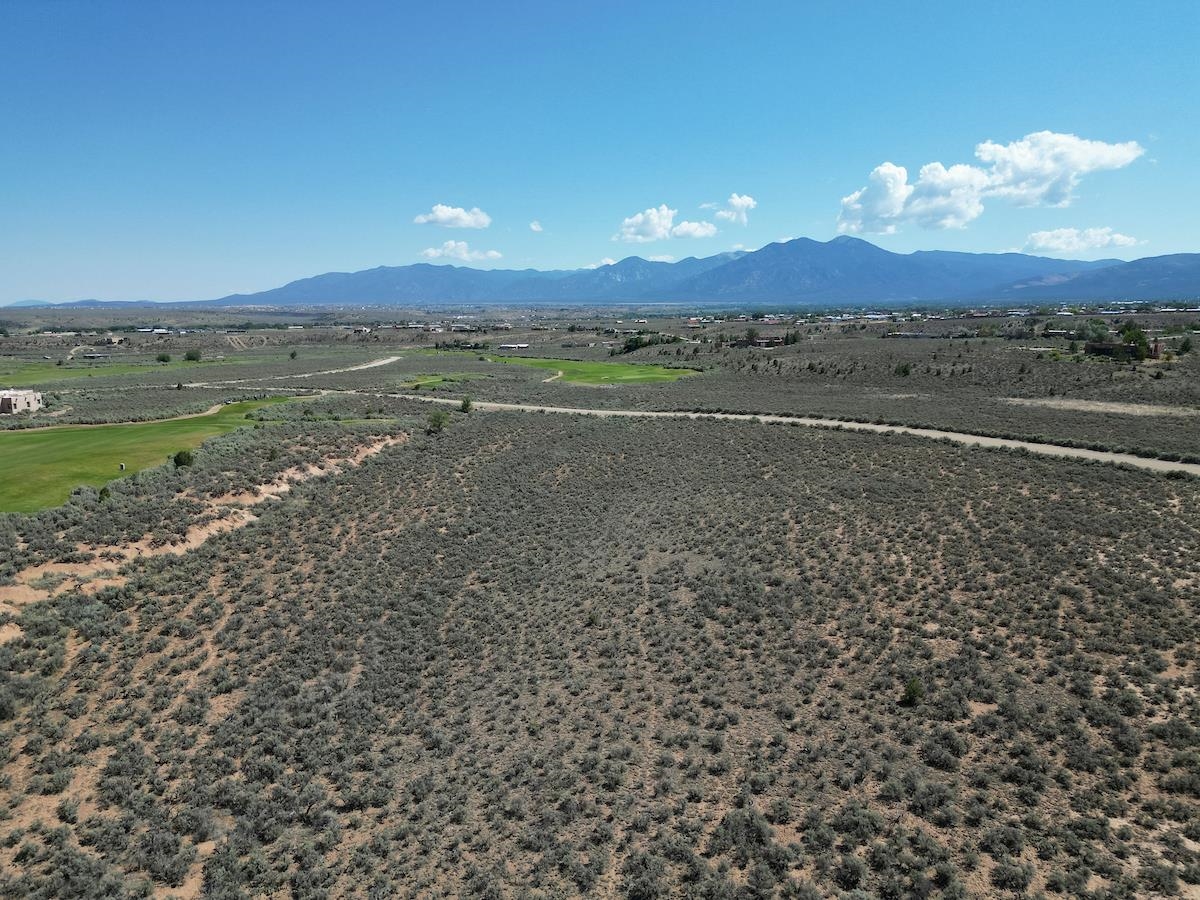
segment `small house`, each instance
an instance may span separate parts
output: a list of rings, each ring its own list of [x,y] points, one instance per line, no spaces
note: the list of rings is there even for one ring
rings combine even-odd
[[[28,390],[2,390],[0,394],[0,414],[12,414],[35,411],[41,408],[43,404],[41,393]]]

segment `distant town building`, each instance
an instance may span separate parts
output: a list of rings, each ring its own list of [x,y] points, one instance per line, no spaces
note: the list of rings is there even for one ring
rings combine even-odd
[[[5,390],[0,392],[0,414],[14,414],[24,412],[32,412],[41,408],[43,404],[41,393],[27,390]]]

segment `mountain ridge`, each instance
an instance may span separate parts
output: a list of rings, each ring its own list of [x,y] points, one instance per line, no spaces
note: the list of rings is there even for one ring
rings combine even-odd
[[[430,303],[531,304],[637,303],[642,302],[771,303],[795,306],[850,304],[891,306],[918,303],[964,303],[1091,300],[1176,300],[1200,297],[1200,254],[1175,254],[1131,260],[1066,260],[1016,253],[975,253],[935,250],[896,253],[849,235],[823,242],[805,238],[769,244],[755,251],[730,251],[703,258],[689,257],[672,263],[630,256],[612,264],[577,270],[485,269],[426,263],[377,267],[356,272],[331,272],[298,279],[268,290],[184,303],[210,307],[270,306],[407,305]],[[109,306],[106,301],[80,301],[57,304],[33,301],[8,306]],[[111,301],[111,305],[138,306],[154,301]]]

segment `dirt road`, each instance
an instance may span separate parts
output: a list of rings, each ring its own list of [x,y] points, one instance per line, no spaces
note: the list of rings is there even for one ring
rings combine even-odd
[[[1200,464],[1170,461],[1114,452],[924,428],[800,416],[760,415],[724,413],[701,413],[678,411],[649,411],[575,408],[481,401],[473,401],[473,408],[482,411],[521,411],[603,417],[709,419],[841,429],[886,434],[905,434],[951,442],[965,446],[1019,450],[1050,457],[1091,460],[1126,465],[1158,473],[1183,472],[1200,477]],[[453,406],[460,406],[461,400],[402,394],[388,396]]]
[[[392,356],[353,366],[312,372],[273,376],[264,376],[232,380],[186,383],[185,387],[217,387],[238,384],[310,378],[318,376],[344,373],[365,370],[390,364],[402,360],[402,356]]]

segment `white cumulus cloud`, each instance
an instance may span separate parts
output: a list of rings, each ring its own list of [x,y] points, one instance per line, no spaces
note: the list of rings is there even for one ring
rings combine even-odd
[[[536,233],[541,233],[544,229],[539,220],[534,220],[529,223],[530,230]]]
[[[906,168],[886,161],[869,174],[866,186],[843,198],[837,227],[840,233],[894,233],[902,224],[913,223],[926,228],[962,228],[984,213],[984,200],[993,197],[1005,198],[1021,206],[1068,206],[1082,177],[1093,172],[1123,168],[1145,153],[1137,142],[1109,143],[1084,139],[1075,135],[1041,131],[1004,145],[989,141],[976,145],[975,156],[982,165],[929,163],[921,168],[916,181],[910,184]]]
[[[715,213],[715,217],[720,220],[733,222],[744,226],[748,224],[748,212],[757,206],[756,200],[748,195],[739,195],[734,191],[726,202],[725,208],[720,209]]]
[[[1003,146],[989,141],[976,146],[976,157],[982,162],[990,165],[990,194],[1011,198],[1022,206],[1067,206],[1073,198],[1073,192],[1082,176],[1096,171],[1120,169],[1130,164],[1146,151],[1136,142],[1112,144],[1080,138],[1074,135],[1041,131]]]
[[[487,228],[491,223],[491,217],[485,212],[477,207],[467,210],[460,207],[453,207],[443,204],[435,204],[429,213],[421,214],[415,217],[413,221],[417,224],[432,224],[450,228],[467,228],[480,229]]]
[[[890,162],[885,162],[874,169],[868,177],[867,185],[842,200],[842,211],[838,221],[838,231],[846,233],[859,233],[863,231],[873,231],[881,233],[895,233],[897,222],[904,210],[905,205],[914,188],[907,183],[907,170]]]
[[[582,268],[589,269],[594,269],[615,264],[616,260],[610,257],[603,257],[600,261],[586,265]]]
[[[675,261],[676,257],[669,254],[660,254],[656,255],[651,255],[646,257],[648,261],[657,262],[663,262],[670,263]]]
[[[444,242],[441,247],[424,249],[421,254],[425,259],[454,259],[466,262],[485,260],[494,260],[502,258],[502,254],[495,250],[480,251],[470,249],[468,242],[449,240]]]
[[[1026,240],[1026,248],[1035,251],[1061,253],[1078,253],[1095,249],[1135,246],[1139,242],[1136,238],[1116,232],[1111,227],[1084,228],[1062,228],[1031,233]]]
[[[655,208],[650,208],[624,219],[617,234],[613,235],[613,240],[635,243],[647,243],[670,238],[698,238],[711,237],[717,233],[717,227],[712,223],[704,221],[697,222],[685,221],[675,224],[673,220],[678,211],[663,204]]]
[[[671,236],[679,238],[705,238],[714,236],[717,232],[716,226],[712,223],[704,221],[694,222],[684,220],[671,229]]]
[[[636,243],[652,242],[670,237],[674,218],[677,212],[663,204],[656,208],[650,208],[624,219],[617,234],[612,239]]]
[[[987,184],[987,175],[977,168],[969,165],[959,164],[947,168],[937,161],[922,167],[904,206],[904,214],[922,227],[942,229],[963,227],[983,213],[982,194]]]

